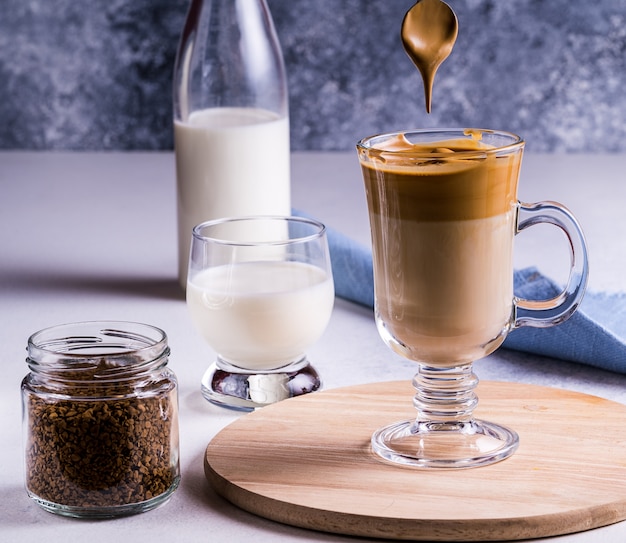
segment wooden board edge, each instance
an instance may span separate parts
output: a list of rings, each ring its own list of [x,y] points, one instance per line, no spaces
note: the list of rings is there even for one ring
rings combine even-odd
[[[316,509],[285,502],[254,493],[227,480],[213,469],[210,462],[210,452],[207,446],[204,462],[204,470],[207,481],[218,494],[232,504],[254,515],[283,524],[320,532],[328,532],[342,535],[385,539],[389,540],[467,542],[513,541],[542,538],[581,532],[620,522],[626,518],[626,501],[613,503],[611,507],[603,506],[592,509],[557,514],[541,515],[530,518],[502,519],[460,520],[455,521],[430,519],[398,519],[386,517],[373,517]]]

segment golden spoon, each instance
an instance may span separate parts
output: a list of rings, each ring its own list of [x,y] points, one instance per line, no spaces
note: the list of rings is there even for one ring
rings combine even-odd
[[[456,40],[458,32],[458,23],[456,15],[448,5],[440,0],[419,0],[406,14],[403,20],[401,31],[401,38],[405,51],[419,70],[423,79],[427,114],[431,112],[431,105],[432,91],[435,73],[440,65],[450,54]]]

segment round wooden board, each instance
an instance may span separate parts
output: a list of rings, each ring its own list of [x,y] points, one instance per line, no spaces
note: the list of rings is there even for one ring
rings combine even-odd
[[[244,416],[221,431],[206,448],[205,475],[218,493],[242,509],[279,522],[315,530],[368,537],[425,541],[496,541],[546,537],[581,531],[617,522],[626,518],[626,437],[623,431],[626,413],[624,405],[589,395],[544,387],[502,382],[481,382],[478,391],[480,400],[476,416],[504,424],[519,432],[521,446],[511,458],[489,466],[463,470],[424,470],[390,465],[371,454],[369,442],[372,431],[386,424],[415,416],[410,383],[388,382],[330,390],[286,400]]]

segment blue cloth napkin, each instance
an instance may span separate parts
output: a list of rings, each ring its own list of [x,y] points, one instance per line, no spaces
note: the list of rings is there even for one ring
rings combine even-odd
[[[564,323],[544,329],[525,327],[512,331],[502,346],[512,349],[581,363],[616,372],[626,373],[626,293],[610,294],[587,292],[577,312]],[[373,308],[374,300],[372,255],[370,250],[331,228],[327,228],[328,238],[336,292],[337,296],[368,307]],[[515,295],[527,299],[549,299],[561,292],[562,288],[533,267],[515,271],[514,278]]]

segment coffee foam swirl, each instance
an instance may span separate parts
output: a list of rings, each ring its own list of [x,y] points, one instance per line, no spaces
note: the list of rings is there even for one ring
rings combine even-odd
[[[403,135],[397,135],[375,143],[368,149],[361,149],[363,170],[367,189],[372,199],[372,205],[383,213],[416,220],[460,220],[484,218],[509,212],[516,203],[517,178],[521,161],[521,148],[505,152],[483,142],[474,134],[471,138],[442,140],[424,143],[413,143]]]

